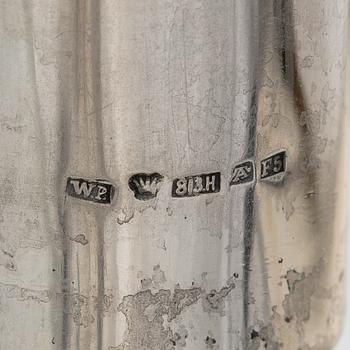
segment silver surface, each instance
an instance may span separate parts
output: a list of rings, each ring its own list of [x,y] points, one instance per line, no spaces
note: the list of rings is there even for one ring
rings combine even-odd
[[[345,112],[348,0],[271,1],[223,0],[1,0],[0,8],[0,350],[176,350],[180,349],[251,350],[269,349],[312,350],[331,349],[340,331],[343,309],[343,286],[346,182],[346,127]],[[71,197],[65,188],[69,177],[106,180],[117,188],[111,205]],[[182,198],[172,197],[173,181],[187,176],[221,172],[221,192]],[[163,178],[154,199],[138,200],[129,186],[130,177],[139,173],[159,173]],[[284,177],[261,181],[261,160],[283,149],[288,156]],[[257,168],[254,182],[230,186],[234,166],[251,159]]]

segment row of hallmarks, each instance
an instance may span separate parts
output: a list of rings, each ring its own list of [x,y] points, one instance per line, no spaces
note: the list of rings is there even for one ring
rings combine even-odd
[[[174,179],[172,186],[172,197],[177,198],[193,197],[205,194],[216,193],[220,192],[221,188],[221,172],[212,173],[193,175]],[[111,204],[115,191],[115,187],[110,182],[102,180],[97,180],[91,181],[86,179],[69,177],[67,180],[66,193],[70,196],[84,200],[102,204]],[[136,199],[144,201],[150,200],[156,197],[161,187],[164,177],[158,173],[147,174],[145,173],[139,173],[130,177],[128,184]],[[286,151],[278,151],[260,161],[260,180],[267,181],[278,182],[282,180],[286,170]],[[230,182],[230,186],[249,184],[255,183],[256,178],[256,170],[255,163],[251,160],[244,160],[234,166]]]
[[[280,151],[267,157],[260,162],[260,180],[267,180],[275,182],[281,181],[286,171],[286,151]],[[251,183],[255,181],[256,176],[255,163],[251,160],[247,160],[242,162],[235,165],[233,169],[233,176],[231,180],[230,185],[238,185],[242,184]]]

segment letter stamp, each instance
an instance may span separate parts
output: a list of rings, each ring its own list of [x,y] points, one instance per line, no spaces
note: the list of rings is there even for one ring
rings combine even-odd
[[[177,198],[190,197],[197,196],[203,194],[215,193],[220,192],[221,184],[221,175],[220,171],[215,173],[204,174],[191,176],[175,179],[172,186],[172,196]]]
[[[287,163],[286,161],[287,159],[286,151],[284,150],[275,153],[264,159],[260,163],[261,167],[260,172],[260,180],[281,181],[286,171]]]
[[[102,180],[95,180],[93,181],[81,178],[76,178],[68,177],[67,182],[66,188],[66,192],[69,196],[77,198],[84,200],[102,204],[111,204],[114,196],[115,190],[114,186],[110,183],[106,181]]]

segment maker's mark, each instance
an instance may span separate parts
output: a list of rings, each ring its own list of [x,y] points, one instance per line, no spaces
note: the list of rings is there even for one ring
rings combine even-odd
[[[69,196],[84,200],[101,204],[111,204],[114,196],[115,190],[114,186],[110,183],[104,180],[93,180],[93,181],[81,178],[76,178],[68,177],[66,187],[66,192]]]

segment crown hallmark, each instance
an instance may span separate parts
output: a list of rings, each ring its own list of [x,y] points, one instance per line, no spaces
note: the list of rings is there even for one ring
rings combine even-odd
[[[145,173],[139,173],[141,174],[136,174],[130,177],[129,182],[129,187],[134,193],[135,198],[139,200],[144,200],[142,201],[150,200],[156,197],[159,191],[162,184],[163,176],[158,173],[147,174]]]

